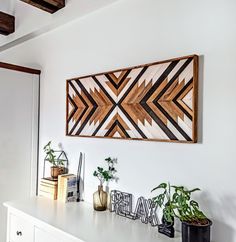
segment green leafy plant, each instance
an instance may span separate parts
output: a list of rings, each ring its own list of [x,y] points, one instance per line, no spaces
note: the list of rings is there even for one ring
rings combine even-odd
[[[93,176],[97,177],[99,179],[101,187],[105,181],[107,182],[116,179],[115,174],[117,171],[114,166],[116,159],[113,159],[109,157],[104,160],[108,163],[107,164],[108,168],[107,169],[102,167],[97,167],[97,170],[94,171]]]
[[[64,160],[58,159],[55,154],[55,152],[51,147],[51,143],[53,142],[49,141],[44,147],[45,148],[43,148],[46,154],[46,155],[45,159],[50,162],[53,166],[64,166]]]
[[[158,195],[153,198],[153,201],[161,208],[163,208],[163,213],[164,217],[167,222],[173,222],[174,217],[179,218],[182,222],[186,222],[191,224],[202,225],[208,224],[208,220],[204,213],[199,209],[199,204],[194,200],[190,198],[193,192],[200,191],[199,187],[191,190],[188,190],[182,186],[172,186],[168,183],[162,183],[153,189],[152,192],[156,190],[163,190]]]

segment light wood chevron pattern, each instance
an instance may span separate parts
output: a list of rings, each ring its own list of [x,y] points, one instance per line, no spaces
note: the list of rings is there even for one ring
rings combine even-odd
[[[134,139],[182,142],[190,142],[192,143],[197,141],[197,110],[198,76],[198,55],[186,56],[188,57],[177,58],[165,61],[104,73],[71,79],[67,81],[67,100],[66,135],[72,136],[105,137],[113,138]]]

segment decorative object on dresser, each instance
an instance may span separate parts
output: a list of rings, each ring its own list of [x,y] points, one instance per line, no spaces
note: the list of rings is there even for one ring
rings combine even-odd
[[[108,196],[107,192],[103,190],[103,186],[104,182],[108,182],[116,179],[115,174],[117,172],[114,166],[116,159],[113,159],[109,157],[104,160],[107,162],[108,169],[101,167],[97,167],[97,170],[94,171],[93,176],[97,177],[100,182],[100,186],[99,184],[98,189],[93,195],[93,202],[94,210],[101,211],[103,211],[107,209]]]
[[[49,198],[55,200],[57,200],[58,190],[58,181],[53,179],[49,177],[50,178],[42,178],[40,182],[38,195],[44,197]]]
[[[149,223],[154,227],[158,225],[157,206],[153,201],[152,199],[146,199],[143,197],[139,197],[136,204],[135,210],[133,212],[133,195],[129,193],[119,191],[115,190],[112,190],[110,195],[111,197],[110,211],[116,213],[117,215],[125,217],[133,220],[140,219],[142,223],[148,224]]]
[[[57,180],[58,176],[59,175],[64,174],[68,172],[68,159],[65,152],[63,150],[59,151],[55,151],[55,150],[51,148],[51,141],[50,141],[44,146],[44,150],[46,154],[44,161],[43,176],[44,178],[45,176],[45,165],[46,161],[47,161],[52,164],[51,169],[51,178]]]
[[[192,193],[201,189],[197,188],[190,190],[185,189],[183,186],[172,186],[168,183],[162,183],[151,191],[162,189],[164,191],[152,199],[158,206],[163,207],[163,215],[165,220],[170,224],[174,222],[174,218],[178,218],[182,223],[182,242],[210,242],[210,228],[212,223],[206,216],[199,208],[199,204],[194,200],[191,199]],[[174,190],[172,194],[172,189]]]
[[[15,30],[15,17],[13,16],[0,11],[0,34],[4,35],[8,35],[14,32]]]
[[[73,174],[64,174],[58,176],[58,200],[65,203],[70,202],[76,202],[77,200],[77,176]]]
[[[61,9],[65,7],[65,0],[21,0],[21,1],[31,5],[40,9],[48,12],[52,14]]]
[[[198,56],[195,55],[183,57],[129,68],[92,75],[67,80],[67,104],[66,133],[68,136],[117,138],[128,139],[148,140],[197,143],[197,110],[198,76]]]

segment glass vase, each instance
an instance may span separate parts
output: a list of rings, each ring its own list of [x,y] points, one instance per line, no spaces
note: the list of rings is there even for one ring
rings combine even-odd
[[[103,187],[101,184],[99,187],[98,185],[98,189],[93,195],[93,202],[94,210],[99,211],[105,211],[107,208],[107,202],[108,196],[107,192],[103,191]]]

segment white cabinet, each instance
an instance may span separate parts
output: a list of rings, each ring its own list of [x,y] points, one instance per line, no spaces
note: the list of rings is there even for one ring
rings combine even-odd
[[[100,212],[94,211],[92,204],[83,202],[75,203],[66,203],[66,204],[40,197],[33,197],[33,198],[20,201],[7,202],[4,204],[8,210],[8,238],[7,242],[145,242],[180,242],[181,238],[180,233],[176,233],[175,238],[169,238],[159,233],[157,227],[151,227],[151,225],[147,225],[138,220],[135,221],[124,218],[108,211],[104,212]],[[17,235],[17,231],[22,233]]]
[[[34,234],[34,228],[32,224],[26,220],[17,216],[10,214],[9,217],[9,241],[12,242],[33,242]]]
[[[8,221],[7,238],[7,242],[83,242],[83,241],[66,234],[64,232],[54,228],[44,223],[34,219],[26,215],[20,214],[16,211],[9,211],[8,214]]]

